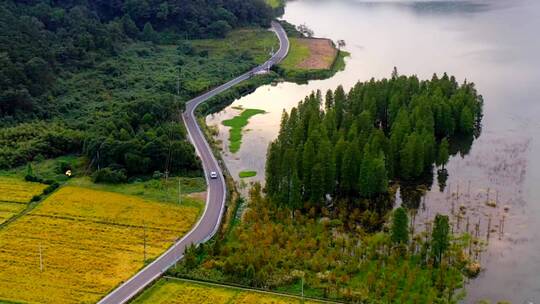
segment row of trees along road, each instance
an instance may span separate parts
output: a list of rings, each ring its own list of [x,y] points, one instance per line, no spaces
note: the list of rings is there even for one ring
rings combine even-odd
[[[269,147],[266,171],[266,191],[275,202],[293,208],[302,208],[305,201],[314,206],[321,206],[326,198],[372,198],[387,192],[389,182],[393,180],[413,181],[430,172],[434,164],[443,165],[448,159],[448,142],[458,136],[472,136],[480,128],[483,100],[477,92],[473,83],[458,84],[454,77],[434,75],[431,80],[421,81],[415,76],[399,76],[395,69],[390,79],[372,80],[363,83],[358,82],[347,94],[341,86],[334,91],[328,91],[323,99],[321,92],[314,92],[288,114],[284,112],[278,137]]]

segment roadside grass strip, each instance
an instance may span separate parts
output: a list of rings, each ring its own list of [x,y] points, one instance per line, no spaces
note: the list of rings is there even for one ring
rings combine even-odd
[[[179,280],[170,280],[162,279],[148,289],[137,299],[132,303],[137,304],[175,304],[188,303],[211,304],[256,304],[260,303],[267,304],[278,304],[307,303],[312,304],[321,302],[310,301],[292,297],[283,296],[267,293],[240,289],[238,288],[215,286],[204,283],[198,283]]]
[[[306,60],[311,56],[311,52],[308,44],[303,42],[302,38],[290,38],[290,48],[289,52],[283,61],[279,65],[283,68],[288,70],[292,70],[297,69],[299,64]]]
[[[242,141],[242,132],[244,127],[249,123],[249,119],[254,115],[267,113],[263,110],[257,109],[244,109],[240,115],[236,116],[231,119],[222,121],[222,124],[231,128],[229,132],[229,149],[231,153],[236,153],[240,148]]]
[[[144,266],[145,252],[147,261],[154,259],[188,231],[196,221],[199,212],[198,208],[168,203],[161,203],[127,195],[93,190],[78,187],[66,186],[54,193],[34,209],[0,230],[0,301],[39,303],[95,303],[122,282],[126,280]]]

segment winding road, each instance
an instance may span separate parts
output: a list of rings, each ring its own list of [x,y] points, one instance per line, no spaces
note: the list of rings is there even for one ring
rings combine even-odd
[[[198,244],[208,241],[218,231],[225,205],[227,191],[223,175],[217,161],[198,124],[194,113],[196,108],[205,101],[250,78],[254,75],[263,72],[284,59],[289,49],[289,42],[285,31],[278,22],[272,21],[272,29],[276,34],[280,43],[280,48],[267,62],[224,84],[187,102],[185,112],[181,115],[185,124],[191,141],[195,147],[197,153],[201,160],[205,174],[208,187],[206,204],[204,212],[192,230],[155,260],[99,301],[100,304],[120,304],[128,301],[152,282],[158,278],[171,266],[183,257],[184,249],[191,244]],[[218,179],[210,179],[208,174],[213,171],[218,173]]]

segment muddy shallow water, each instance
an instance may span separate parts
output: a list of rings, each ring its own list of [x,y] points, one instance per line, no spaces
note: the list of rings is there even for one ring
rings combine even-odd
[[[260,87],[253,93],[236,101],[228,108],[207,118],[207,123],[219,127],[219,137],[224,143],[224,156],[227,167],[235,177],[241,170],[256,170],[258,175],[245,181],[264,180],[265,156],[268,144],[277,135],[282,109],[288,110],[313,90],[327,90],[340,84],[350,88],[356,81],[389,76],[395,65],[401,74],[415,74],[422,78],[430,78],[434,72],[454,74],[459,81],[467,80],[475,82],[485,101],[482,133],[466,153],[454,155],[447,166],[449,175],[442,193],[435,173],[432,185],[423,197],[409,191],[403,193],[404,203],[418,207],[417,224],[440,212],[454,215],[454,230],[465,230],[469,221],[468,230],[488,240],[487,251],[481,255],[482,265],[487,269],[468,285],[468,296],[464,303],[473,303],[479,299],[508,300],[514,303],[540,303],[540,54],[540,1],[530,0],[440,1],[420,1],[301,0],[288,2],[283,18],[294,24],[305,24],[314,30],[316,36],[346,40],[346,50],[351,53],[345,70],[326,80],[312,81],[304,85],[289,83]],[[240,150],[234,155],[227,150],[228,129],[219,123],[239,113],[235,106],[263,109],[269,113],[252,117],[247,127]]]

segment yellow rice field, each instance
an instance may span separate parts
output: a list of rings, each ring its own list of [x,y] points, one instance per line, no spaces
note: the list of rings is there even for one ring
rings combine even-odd
[[[153,286],[144,292],[139,298],[134,301],[134,304],[189,304],[193,303],[208,304],[290,304],[303,303],[314,304],[320,302],[304,301],[298,298],[270,294],[254,291],[249,291],[233,288],[215,286],[203,283],[194,283],[185,281],[162,279]]]
[[[0,177],[0,201],[6,202],[23,203],[28,203],[34,195],[40,195],[47,186],[43,184],[38,183],[28,182],[21,180],[13,178]]]
[[[10,219],[10,218],[24,210],[26,206],[26,204],[4,202],[0,201],[0,224],[1,224]]]
[[[151,259],[156,257],[172,244],[174,240],[186,233],[195,222],[199,212],[198,208],[150,201],[131,196],[76,187],[69,186],[62,188],[49,197],[37,207],[0,231],[0,300],[34,303],[94,303],[116,286],[130,277],[143,266],[144,252],[144,240],[146,235],[146,258]],[[40,270],[40,250],[44,267]]]
[[[0,177],[0,224],[5,222],[25,209],[33,196],[41,194],[47,185],[38,183],[28,182],[14,178]]]

